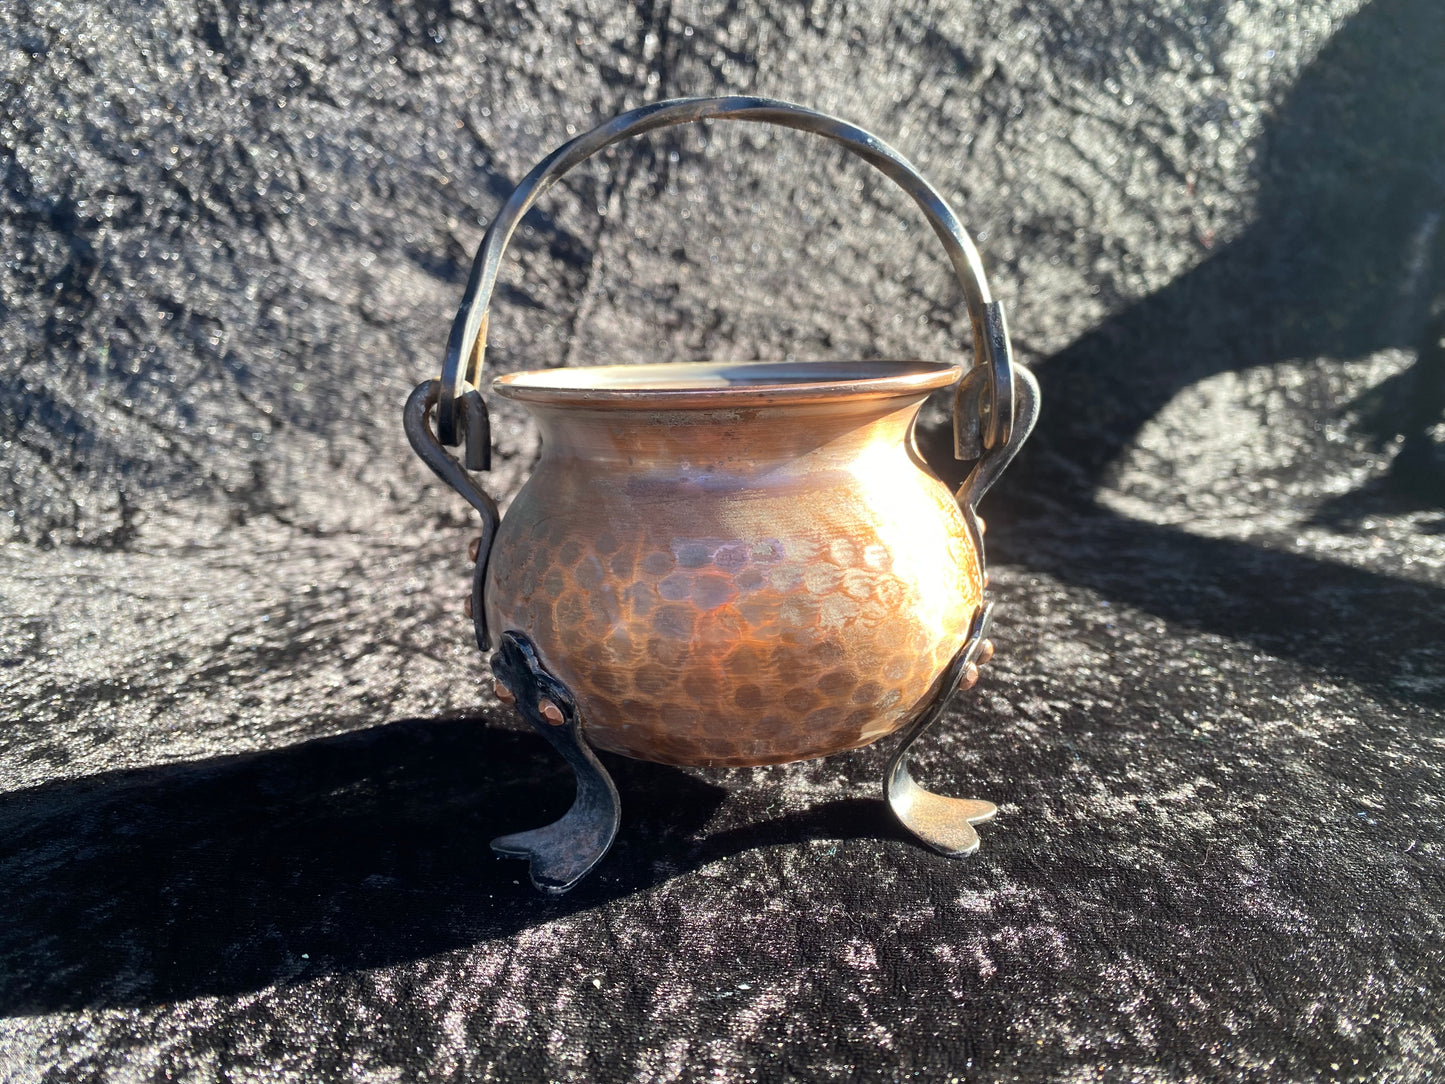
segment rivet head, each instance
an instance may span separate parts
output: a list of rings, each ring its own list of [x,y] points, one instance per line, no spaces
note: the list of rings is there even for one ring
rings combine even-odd
[[[471,562],[475,563],[479,558],[482,538],[479,536],[471,540],[468,547],[468,555]]]
[[[976,517],[980,535],[986,534],[987,528],[986,523],[983,517],[980,516]]]
[[[966,691],[971,689],[975,686],[979,679],[979,672],[976,664],[969,664],[965,673],[960,683],[960,691]]]
[[[472,598],[469,593],[465,598],[463,604],[464,615],[469,619],[473,617],[473,607]]]
[[[994,656],[995,652],[995,648],[991,640],[985,639],[981,644],[977,660],[978,666],[986,665]]]
[[[543,718],[551,725],[556,726],[561,725],[564,721],[564,716],[562,710],[550,700],[544,699],[539,702],[538,709]]]
[[[493,691],[497,699],[504,704],[510,705],[516,703],[516,695],[504,684],[499,680],[494,682]]]

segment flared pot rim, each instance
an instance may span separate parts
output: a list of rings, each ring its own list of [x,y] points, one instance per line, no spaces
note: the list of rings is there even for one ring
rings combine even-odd
[[[954,384],[964,371],[960,364],[914,360],[809,361],[702,362],[625,364],[521,371],[496,377],[491,386],[496,393],[513,400],[542,405],[624,409],[670,409],[752,408],[798,402],[852,401],[896,397],[919,397]]]

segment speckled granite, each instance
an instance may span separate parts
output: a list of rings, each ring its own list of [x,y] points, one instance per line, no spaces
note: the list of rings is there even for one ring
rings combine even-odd
[[[1444,10],[1434,1],[1088,4],[980,2],[943,8],[630,5],[8,5],[0,13],[4,260],[0,270],[0,1079],[7,1081],[430,1080],[1428,1081],[1445,1072],[1445,486],[1441,482],[1445,176]],[[610,758],[625,807],[618,845],[595,875],[562,900],[541,899],[486,840],[561,812],[570,784],[545,747],[489,697],[464,619],[466,516],[406,450],[398,415],[409,386],[435,369],[472,246],[511,182],[574,127],[659,96],[729,88],[800,99],[885,133],[958,201],[1048,397],[1036,447],[986,504],[1000,655],[916,760],[925,784],[1001,803],[978,856],[950,862],[907,841],[877,800],[886,746],[787,767],[693,771]],[[951,356],[967,325],[923,223],[861,167],[802,137],[717,125],[640,144],[558,188],[524,232],[491,336],[503,367],[716,356]],[[513,493],[537,446],[521,413],[497,403],[498,493]]]

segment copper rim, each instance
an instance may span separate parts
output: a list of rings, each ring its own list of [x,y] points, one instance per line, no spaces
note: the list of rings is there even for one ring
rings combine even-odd
[[[860,362],[819,361],[662,363],[534,370],[502,375],[493,380],[493,390],[504,397],[528,403],[627,408],[641,405],[664,409],[762,406],[794,401],[823,402],[865,398],[919,396],[953,385],[964,371],[961,366],[942,362],[880,360]]]

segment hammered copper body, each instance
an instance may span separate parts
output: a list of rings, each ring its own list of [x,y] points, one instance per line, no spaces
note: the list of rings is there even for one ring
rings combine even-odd
[[[689,765],[756,765],[810,758],[867,744],[909,722],[958,650],[983,597],[979,562],[954,496],[915,456],[908,436],[927,393],[953,384],[961,370],[944,364],[878,362],[614,367],[515,374],[495,381],[495,391],[525,404],[542,427],[543,458],[501,522],[484,589],[490,628],[526,630],[546,664],[575,694],[595,746],[643,759]]]

